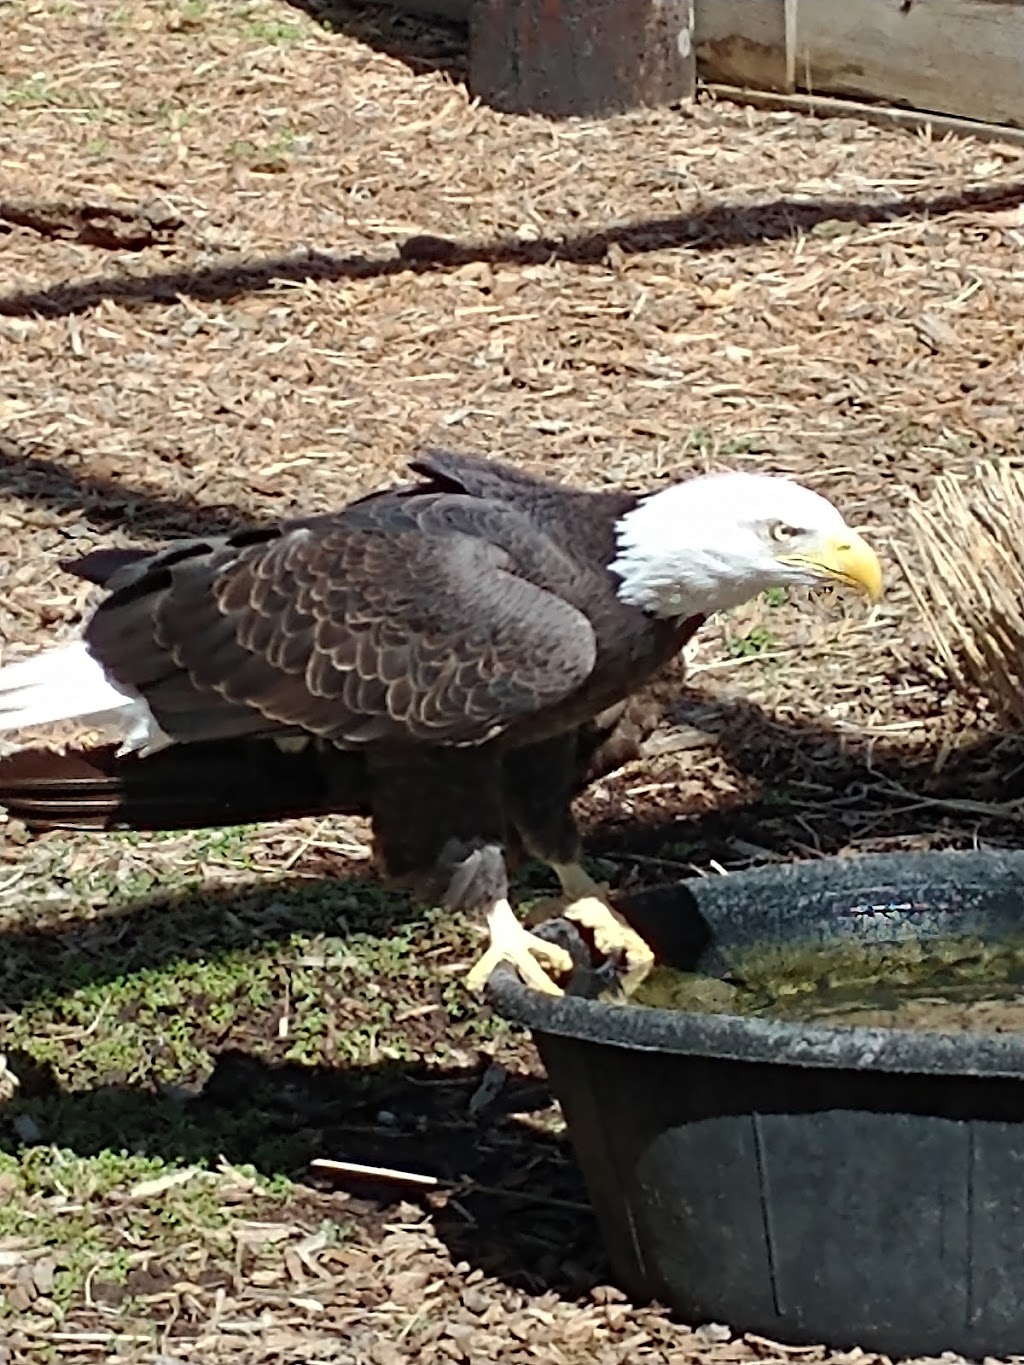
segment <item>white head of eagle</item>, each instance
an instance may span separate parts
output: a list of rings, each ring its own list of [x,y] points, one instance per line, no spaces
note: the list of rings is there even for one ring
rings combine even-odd
[[[621,579],[617,592],[620,600],[658,617],[681,619],[731,609],[772,586],[812,586],[845,583],[858,587],[876,601],[881,592],[881,571],[876,554],[826,498],[792,481],[774,476],[733,472],[706,474],[649,494],[616,524],[618,554],[609,567]]]

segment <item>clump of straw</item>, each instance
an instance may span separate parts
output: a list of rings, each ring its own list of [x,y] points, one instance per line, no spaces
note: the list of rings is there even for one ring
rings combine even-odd
[[[970,477],[945,476],[938,481],[927,498],[910,502],[910,523],[923,566],[923,574],[907,571],[908,579],[926,623],[934,638],[940,659],[957,687],[975,689],[985,696],[997,715],[1014,728],[1024,728],[1024,470],[1002,460],[979,466]]]

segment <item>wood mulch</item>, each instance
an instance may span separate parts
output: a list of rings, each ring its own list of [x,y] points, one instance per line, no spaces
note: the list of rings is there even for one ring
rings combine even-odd
[[[707,630],[692,658],[688,684],[663,687],[667,718],[647,759],[597,787],[583,804],[593,846],[628,880],[834,851],[1020,841],[1018,750],[975,697],[952,694],[889,546],[896,540],[915,570],[904,510],[907,490],[925,496],[939,473],[1021,450],[1024,428],[1024,151],[702,100],[691,108],[564,124],[498,115],[468,99],[459,34],[371,8],[255,0],[25,0],[4,8],[0,119],[0,646],[6,656],[75,629],[89,595],[60,571],[59,560],[98,544],[141,542],[329,506],[393,478],[414,446],[427,440],[487,450],[568,480],[643,485],[719,464],[793,474],[832,496],[886,558],[890,592],[875,611],[834,598],[753,604]],[[659,1307],[631,1307],[608,1283],[585,1196],[554,1122],[538,1061],[523,1039],[478,1050],[469,1034],[465,1075],[401,1074],[379,1099],[372,1151],[446,1173],[442,1192],[411,1198],[335,1189],[314,1177],[282,1215],[255,1211],[230,1275],[135,1283],[134,1297],[162,1326],[157,1356],[150,1336],[119,1335],[117,1304],[83,1300],[59,1323],[13,1317],[0,1327],[0,1362],[408,1363],[873,1360],[675,1325]],[[268,836],[275,857],[317,858],[319,832],[297,822]],[[471,1105],[482,1067],[508,1066],[504,1097],[485,1123]],[[310,1082],[294,1076],[279,1092],[302,1111]],[[332,833],[359,853],[360,828]]]

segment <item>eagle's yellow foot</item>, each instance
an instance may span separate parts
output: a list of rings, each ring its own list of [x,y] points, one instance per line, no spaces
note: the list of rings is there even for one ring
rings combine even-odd
[[[655,962],[654,952],[646,942],[608,902],[609,888],[596,882],[576,863],[555,868],[564,892],[571,902],[562,912],[565,918],[587,928],[591,933],[595,947],[606,956],[619,952],[625,962],[620,984],[624,994],[629,995],[639,986],[649,973]]]
[[[465,981],[471,991],[482,991],[497,963],[508,962],[515,967],[526,984],[547,994],[562,995],[563,990],[540,964],[544,961],[555,973],[568,974],[572,967],[571,957],[563,948],[543,940],[528,931],[517,919],[507,900],[495,902],[487,917],[490,940],[489,947],[471,968]]]

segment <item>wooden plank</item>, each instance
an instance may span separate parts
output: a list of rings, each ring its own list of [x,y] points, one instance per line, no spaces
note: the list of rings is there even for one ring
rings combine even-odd
[[[787,43],[787,9],[793,9],[793,0],[696,0],[695,27],[695,46],[698,74],[704,81],[782,91],[793,90],[793,75],[788,58],[792,45]]]
[[[703,90],[713,98],[765,110],[787,111],[820,118],[855,118],[878,127],[902,129],[935,137],[954,136],[1010,147],[1024,147],[1024,129],[928,112],[879,104],[867,104],[843,97],[777,92],[708,82]]]
[[[1024,0],[798,0],[795,39],[795,80],[798,88],[812,92],[844,94],[994,123],[1024,126]]]

